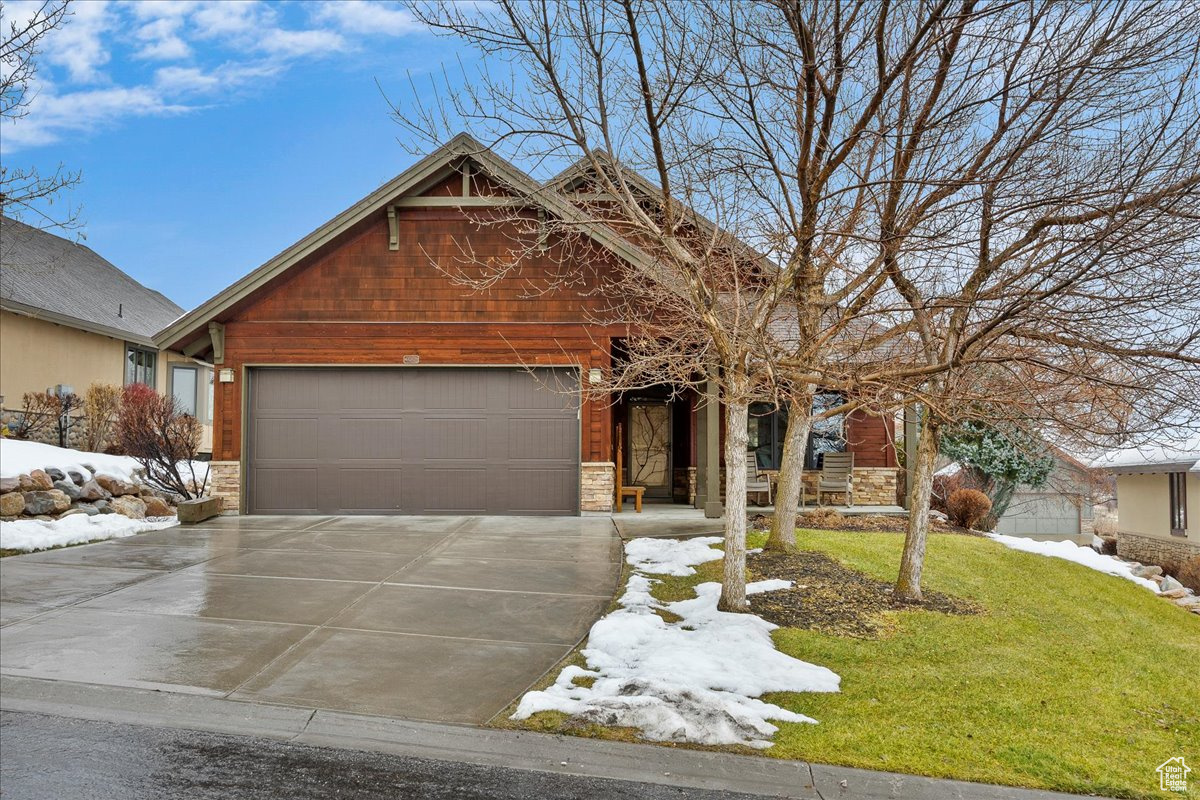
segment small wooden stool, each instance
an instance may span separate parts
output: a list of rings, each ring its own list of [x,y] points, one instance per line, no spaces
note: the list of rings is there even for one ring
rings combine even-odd
[[[645,488],[638,486],[622,486],[617,493],[616,512],[622,513],[623,501],[624,497],[631,496],[634,498],[636,513],[642,513],[642,505]]]

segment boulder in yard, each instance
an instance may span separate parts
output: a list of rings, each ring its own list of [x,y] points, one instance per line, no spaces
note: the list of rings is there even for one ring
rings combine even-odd
[[[49,467],[44,470],[53,482],[62,481],[66,480],[67,476],[64,472],[56,468]]]
[[[89,516],[94,516],[100,513],[99,509],[94,505],[90,503],[82,501],[76,501],[71,504],[71,509],[77,509],[82,511]]]
[[[90,480],[80,485],[78,499],[82,500],[91,501],[106,499],[112,496],[95,480]]]
[[[19,492],[8,492],[10,493],[0,494],[0,516],[8,517],[13,516],[18,516],[24,512],[26,502],[23,494]]]
[[[114,498],[111,502],[111,506],[115,512],[131,519],[144,519],[146,515],[146,505],[139,497],[131,495],[124,495]]]
[[[67,470],[67,478],[76,484],[81,486],[87,481],[80,472],[73,470]]]
[[[0,478],[0,494],[16,492],[20,490],[20,481],[19,477],[8,477],[6,478]]]
[[[1196,606],[1200,606],[1200,596],[1198,596],[1193,594],[1182,597],[1175,600],[1176,605],[1178,605],[1184,608],[1191,608]]]
[[[147,497],[142,498],[145,504],[145,515],[149,517],[162,517],[173,516],[174,513],[170,506],[162,499],[156,496],[152,495]]]
[[[71,502],[70,498],[60,490],[51,489],[44,491],[36,491],[24,493],[25,504],[24,513],[30,516],[53,514],[67,510]]]
[[[59,516],[60,519],[70,516],[77,515],[86,515],[86,512],[81,508],[68,508],[66,511],[62,512]]]
[[[1188,590],[1183,587],[1160,592],[1160,597],[1173,600],[1181,599],[1188,596]]]
[[[1164,593],[1175,590],[1185,588],[1182,583],[1167,574],[1160,585],[1160,592]]]
[[[114,496],[127,495],[137,495],[139,492],[139,486],[108,475],[98,475],[96,480],[102,488]]]
[[[66,494],[72,501],[80,498],[80,488],[70,481],[64,480],[56,480],[54,483],[54,488],[59,490]]]
[[[28,474],[35,491],[47,491],[53,489],[53,482],[49,475],[44,471],[39,469],[35,469]]]
[[[1131,569],[1132,574],[1138,577],[1149,578],[1158,575],[1162,575],[1162,567],[1155,565],[1139,565]]]
[[[94,502],[94,506],[100,514],[109,514],[116,513],[112,507],[110,499],[102,499]]]

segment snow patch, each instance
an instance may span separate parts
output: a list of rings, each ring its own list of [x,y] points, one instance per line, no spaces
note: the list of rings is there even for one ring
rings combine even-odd
[[[1116,557],[1101,554],[1089,547],[1080,546],[1068,541],[1039,541],[1018,537],[989,533],[988,537],[1011,549],[1067,560],[1100,572],[1124,578],[1157,593],[1158,585],[1151,580],[1134,575],[1131,570],[1131,565]]]
[[[626,560],[629,565],[645,573],[683,577],[695,574],[694,566],[700,564],[723,558],[723,551],[710,547],[723,541],[721,536],[709,536],[682,540],[643,538],[631,540],[625,546]]]
[[[0,439],[0,477],[15,477],[39,469],[55,468],[65,473],[72,471],[79,472],[87,480],[97,475],[104,475],[130,482],[139,466],[134,458],[81,451],[30,441]],[[85,463],[91,466],[94,470],[83,467]]]
[[[140,533],[172,527],[178,524],[178,520],[172,517],[137,520],[114,514],[91,516],[76,514],[52,521],[32,520],[21,520],[9,522],[0,522],[0,548],[30,552],[60,546],[125,537]]]
[[[620,607],[594,624],[583,652],[588,668],[566,667],[550,688],[525,694],[512,718],[520,720],[542,711],[557,710],[601,725],[639,728],[644,739],[716,745],[739,744],[766,749],[778,727],[768,720],[815,723],[813,719],[756,698],[767,692],[839,692],[840,677],[829,669],[798,660],[776,650],[769,632],[776,626],[752,614],[725,613],[717,609],[721,584],[709,582],[698,585],[693,599],[663,604],[649,593],[655,581],[645,574],[692,575],[694,565],[723,557],[722,551],[710,549],[721,537],[704,537],[682,541],[663,539],[635,539],[626,544],[627,560],[636,569],[619,601]],[[789,588],[790,581],[769,580],[747,585],[750,594]],[[663,611],[681,618],[670,623],[654,612]],[[576,678],[593,679],[592,686],[575,686]]]

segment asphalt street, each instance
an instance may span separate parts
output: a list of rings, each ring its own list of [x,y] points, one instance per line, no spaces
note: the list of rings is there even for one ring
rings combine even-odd
[[[269,739],[91,721],[19,712],[0,713],[0,796],[7,800],[164,800],[168,798],[285,798],[295,800],[430,798],[452,800],[554,800],[611,798],[615,800],[747,800],[758,795],[700,790],[626,781],[492,767],[375,753],[297,745]]]

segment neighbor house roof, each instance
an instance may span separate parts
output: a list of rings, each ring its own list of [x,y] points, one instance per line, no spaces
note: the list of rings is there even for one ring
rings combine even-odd
[[[153,347],[153,334],[181,315],[183,309],[160,293],[144,286],[87,247],[7,217],[0,217],[0,309]]]
[[[1200,473],[1200,434],[1181,434],[1174,436],[1165,436],[1163,440],[1150,444],[1111,451],[1094,460],[1091,466],[1113,473],[1154,473],[1185,472]]]

